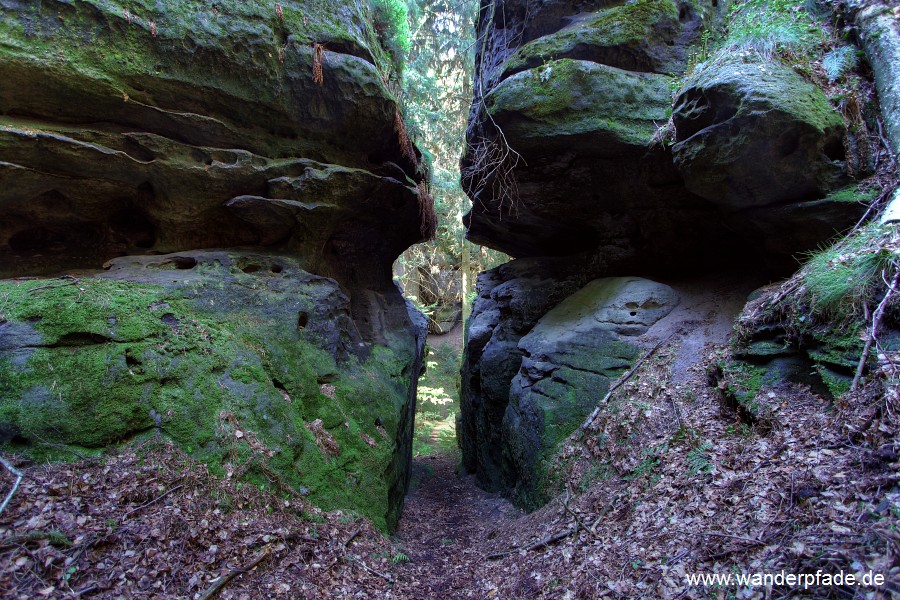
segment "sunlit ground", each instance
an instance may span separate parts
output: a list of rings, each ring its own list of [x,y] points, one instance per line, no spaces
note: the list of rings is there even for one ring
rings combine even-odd
[[[457,449],[455,424],[459,407],[459,397],[458,386],[460,358],[460,351],[447,344],[440,344],[433,348],[429,347],[426,359],[426,372],[419,381],[413,450],[414,456],[425,456],[440,453],[451,453]]]

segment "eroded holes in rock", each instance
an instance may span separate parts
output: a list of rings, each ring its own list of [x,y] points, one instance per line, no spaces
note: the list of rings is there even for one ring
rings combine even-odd
[[[125,350],[125,361],[127,366],[132,367],[142,364],[141,360],[133,355],[131,348]]]
[[[684,22],[688,17],[688,10],[687,6],[681,6],[679,10],[679,21]]]
[[[175,256],[163,263],[163,265],[169,266],[170,265],[178,270],[189,270],[195,268],[198,263],[196,259],[192,257],[180,256]]]
[[[298,314],[297,325],[298,329],[305,329],[307,326],[309,321],[309,317],[308,313],[304,311],[300,311]]]
[[[212,157],[207,153],[197,148],[193,148],[191,151],[191,156],[194,161],[203,164],[207,166],[211,165],[213,161]]]
[[[149,181],[145,181],[138,186],[136,190],[136,198],[140,206],[145,206],[150,204],[156,199],[156,193],[152,185]]]
[[[126,137],[123,144],[123,149],[125,153],[135,160],[142,162],[152,162],[156,157],[155,153],[130,137]]]
[[[170,327],[178,327],[178,317],[177,317],[171,313],[167,313],[162,316],[158,319]]]
[[[241,269],[243,273],[250,274],[255,273],[259,271],[261,267],[258,264],[252,263],[245,266]]]
[[[824,148],[824,152],[828,159],[834,161],[843,161],[846,157],[846,153],[842,141],[839,139],[833,139],[826,144]]]
[[[155,245],[157,237],[156,226],[143,211],[135,207],[128,207],[120,210],[113,214],[109,222],[112,237],[129,245],[139,248],[151,248]]]
[[[279,274],[283,272],[283,268],[282,265],[278,264],[274,264],[270,267],[270,271],[274,274]]]

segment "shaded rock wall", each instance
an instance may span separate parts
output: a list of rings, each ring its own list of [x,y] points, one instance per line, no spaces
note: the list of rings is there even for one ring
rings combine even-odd
[[[313,0],[278,2],[81,2],[0,0],[0,278],[77,272],[79,287],[3,282],[9,295],[0,315],[0,363],[4,440],[37,448],[39,441],[97,447],[156,429],[221,463],[224,445],[211,434],[221,413],[233,414],[269,448],[280,447],[267,466],[293,486],[305,486],[323,505],[338,506],[340,498],[369,497],[373,505],[359,509],[389,526],[397,521],[408,476],[413,405],[424,332],[391,280],[391,264],[403,250],[424,237],[423,216],[428,211],[415,186],[424,178],[396,128],[397,102],[389,88],[390,60],[380,43],[367,4]],[[355,438],[339,457],[310,458],[309,431],[302,423],[317,421],[334,439]],[[253,249],[257,254],[197,254],[203,248]],[[103,410],[91,412],[92,399],[107,388],[111,395]],[[310,483],[316,459],[329,475]],[[45,414],[72,421],[44,428]],[[60,364],[66,374],[55,375],[38,364]],[[374,383],[368,391],[360,389],[371,371]],[[175,352],[182,335],[194,340]],[[160,313],[159,303],[178,307]]]
[[[715,27],[728,4],[702,1],[640,2],[619,3],[484,3],[479,29],[486,38],[479,55],[476,91],[468,132],[470,149],[463,161],[464,184],[474,204],[466,219],[470,239],[519,257],[588,253],[603,273],[697,272],[740,261],[765,261],[786,271],[795,264],[793,255],[810,249],[861,214],[858,206],[830,198],[829,192],[849,183],[842,142],[843,121],[818,88],[776,62],[718,54],[684,79],[687,52],[704,27]],[[668,146],[660,139],[671,115],[676,144]],[[828,214],[828,224],[821,223],[815,214]]]
[[[540,464],[603,396],[607,383],[622,373],[655,340],[633,338],[627,349],[594,318],[587,320],[604,333],[577,336],[582,321],[571,315],[552,330],[554,352],[532,347],[545,319],[584,294],[593,298],[584,314],[600,314],[609,300],[584,293],[610,276],[681,277],[727,270],[762,271],[762,277],[781,277],[796,267],[796,255],[813,249],[857,221],[864,208],[857,194],[840,191],[853,182],[845,155],[844,121],[819,88],[786,66],[746,55],[715,54],[685,77],[689,54],[703,31],[718,28],[731,3],[704,0],[603,2],[579,1],[482,1],[475,93],[467,135],[470,148],[462,162],[464,186],[473,203],[465,219],[469,239],[513,255],[517,260],[481,275],[467,342],[463,371],[460,437],[464,464],[489,489],[502,491],[529,507],[541,503],[546,477]],[[592,368],[571,373],[549,354],[571,355]],[[639,304],[627,291],[616,302]]]

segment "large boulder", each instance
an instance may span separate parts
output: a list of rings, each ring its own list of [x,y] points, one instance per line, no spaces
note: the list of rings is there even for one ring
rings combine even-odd
[[[394,314],[390,345],[366,344],[352,323],[349,300],[334,280],[308,274],[293,257],[250,253],[194,252],[169,255],[116,259],[108,272],[91,276],[1,281],[0,292],[5,299],[0,325],[0,441],[12,449],[66,457],[57,448],[68,446],[82,452],[147,435],[166,435],[221,473],[245,475],[255,482],[299,491],[321,506],[354,508],[383,526],[395,527],[407,483],[412,421],[408,394],[418,353],[417,334],[406,315]]]
[[[678,93],[673,114],[677,142],[673,147],[674,161],[689,190],[730,211],[824,197],[841,175],[843,120],[830,104],[822,91],[786,66],[749,55],[743,56],[720,56],[696,70]]]
[[[860,206],[828,201],[829,193],[847,184],[843,119],[819,89],[788,68],[771,61],[722,54],[700,65],[685,82],[686,56],[703,29],[715,27],[726,3],[632,1],[612,6],[602,2],[542,3],[522,1],[483,11],[478,28],[487,41],[482,45],[462,180],[474,204],[465,219],[470,240],[521,257],[592,255],[591,262],[604,264],[607,273],[698,271],[764,260],[786,271],[796,264],[793,256],[813,249],[860,216]],[[673,107],[672,90],[681,88]],[[665,142],[674,130],[674,147]]]
[[[678,303],[678,295],[669,286],[641,278],[619,277],[593,280],[545,314],[519,342],[518,349],[522,356],[521,365],[510,386],[509,399],[502,426],[505,453],[509,460],[515,483],[512,494],[521,504],[534,508],[547,501],[544,460],[553,454],[559,444],[576,429],[606,393],[610,386],[642,353],[641,346],[632,339],[646,332],[649,327],[672,311]]]
[[[581,273],[565,274],[566,266],[556,261],[519,259],[480,274],[476,284],[477,295],[467,327],[461,386],[461,409],[457,432],[464,468],[477,475],[481,485],[492,491],[508,489],[516,484],[514,476],[505,457],[505,443],[501,434],[503,420],[509,400],[510,383],[521,366],[522,352],[517,345],[545,312],[584,284]]]
[[[546,499],[546,480],[542,462],[584,419],[609,386],[641,353],[642,343],[634,340],[671,311],[678,302],[678,295],[666,285],[635,277],[603,278],[589,281],[591,276],[556,259],[519,259],[479,275],[476,298],[467,334],[461,391],[461,414],[457,430],[464,467],[477,475],[480,484],[487,489],[504,493],[523,505],[534,508]]]
[[[421,368],[425,324],[392,284],[391,265],[403,250],[428,236],[430,210],[417,153],[406,136],[390,81],[393,67],[365,2],[292,0],[275,3],[136,0],[128,3],[0,0],[0,187],[0,273],[3,302],[0,314],[0,442],[36,455],[61,445],[95,449],[149,433],[167,435],[217,468],[226,466],[258,483],[306,491],[323,507],[352,506],[389,528],[397,523],[409,475],[416,380]],[[69,279],[22,280],[66,273]],[[211,254],[197,251],[204,248],[232,249]]]
[[[569,16],[567,25],[555,32],[542,36],[521,46],[504,65],[505,74],[510,74],[529,68],[540,66],[548,61],[566,58],[580,59],[637,72],[676,73],[683,70],[687,43],[697,32],[700,22],[693,13],[694,7],[684,2],[680,7],[670,0],[639,0],[633,2]]]
[[[193,0],[163,10],[153,2],[133,2],[124,8],[99,2],[26,3],[0,0],[0,78],[17,84],[0,88],[0,267],[0,276],[43,273],[76,266],[96,268],[112,256],[244,245],[264,246],[297,253],[309,271],[338,278],[352,297],[356,288],[390,280],[390,265],[401,251],[422,238],[415,158],[407,155],[395,126],[398,104],[385,83],[387,68],[369,16],[351,1],[312,7],[304,1],[283,2],[279,12],[270,4],[254,2],[218,6]]]

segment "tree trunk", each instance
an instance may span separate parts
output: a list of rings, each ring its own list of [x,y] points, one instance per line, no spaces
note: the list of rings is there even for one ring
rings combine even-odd
[[[858,28],[860,44],[872,66],[888,140],[895,157],[900,157],[900,7],[892,7],[893,0],[843,0],[841,5],[849,18]]]

